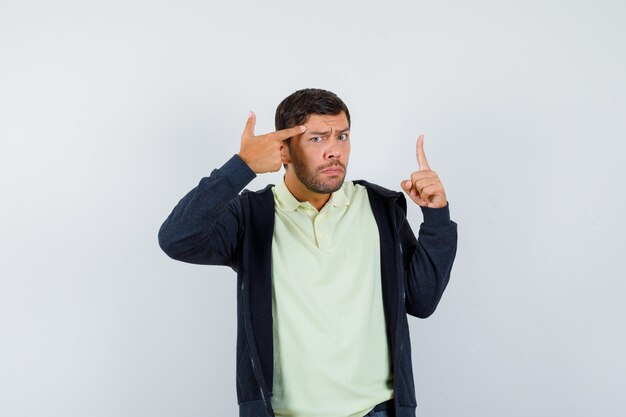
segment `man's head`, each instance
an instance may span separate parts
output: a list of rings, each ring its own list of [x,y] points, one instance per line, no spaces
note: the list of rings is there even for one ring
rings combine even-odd
[[[275,127],[277,131],[304,124],[311,114],[326,115],[336,115],[342,112],[345,112],[349,127],[350,123],[350,114],[348,108],[340,98],[335,94],[326,90],[309,88],[296,91],[287,97],[278,105],[275,115]]]
[[[331,193],[339,189],[344,181],[350,149],[349,135],[350,123],[350,116],[348,108],[339,97],[332,92],[320,89],[302,89],[285,98],[277,107],[275,119],[276,131],[303,124],[308,128],[304,133],[286,140],[282,152],[283,161],[286,171],[285,181],[290,185],[308,190],[308,192],[323,194]]]

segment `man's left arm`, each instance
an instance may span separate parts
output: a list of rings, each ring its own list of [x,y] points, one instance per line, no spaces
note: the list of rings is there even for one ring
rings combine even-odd
[[[403,189],[414,203],[420,206],[424,219],[420,227],[417,240],[412,232],[405,215],[401,212],[402,223],[398,226],[404,257],[406,298],[405,302],[407,313],[420,318],[426,318],[434,312],[448,283],[457,248],[457,224],[450,219],[449,204],[442,184],[437,174],[431,170],[425,155],[423,146],[424,138],[421,134],[417,141],[416,154],[419,169],[411,174],[411,179],[400,183]]]

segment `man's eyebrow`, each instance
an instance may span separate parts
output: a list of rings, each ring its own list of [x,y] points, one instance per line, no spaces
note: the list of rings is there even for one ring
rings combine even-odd
[[[326,135],[330,132],[328,131],[308,131],[305,133],[309,134],[318,135]],[[350,130],[350,127],[348,127],[341,130],[337,133],[343,133]]]

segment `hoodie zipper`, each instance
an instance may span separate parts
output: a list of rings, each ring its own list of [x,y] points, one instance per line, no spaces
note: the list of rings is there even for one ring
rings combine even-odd
[[[247,343],[253,372],[259,386],[261,396],[269,417],[274,417],[270,404],[268,404],[267,397],[265,393],[265,384],[261,369],[256,365],[255,358],[258,354],[255,343],[254,350],[251,343],[252,336],[251,321],[249,310],[249,299],[246,286],[245,285],[246,280],[245,277],[248,271],[244,270],[243,273],[241,291],[242,303],[244,311],[244,323],[246,343]],[[248,206],[248,196],[244,193],[241,197],[245,199],[246,207]]]
[[[395,371],[400,369],[404,345],[403,341],[404,325],[402,318],[402,305],[404,301],[405,294],[404,289],[404,269],[401,261],[402,257],[402,250],[397,227],[396,211],[395,210],[396,201],[398,197],[396,197],[391,200],[390,208],[392,217],[394,246],[394,259],[397,271],[397,276],[401,277],[398,283],[398,298],[396,318],[396,322],[398,338],[396,340],[396,350],[398,350],[398,354],[396,359],[394,362],[394,374],[397,379],[400,373]],[[397,406],[397,396],[393,395]]]

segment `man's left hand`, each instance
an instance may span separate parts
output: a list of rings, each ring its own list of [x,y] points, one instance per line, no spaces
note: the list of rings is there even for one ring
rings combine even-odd
[[[415,203],[422,207],[437,208],[442,208],[448,205],[444,188],[436,172],[431,170],[426,158],[423,145],[424,140],[424,136],[420,135],[417,140],[416,149],[416,154],[418,165],[418,171],[412,173],[409,180],[402,181],[401,187]]]

